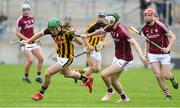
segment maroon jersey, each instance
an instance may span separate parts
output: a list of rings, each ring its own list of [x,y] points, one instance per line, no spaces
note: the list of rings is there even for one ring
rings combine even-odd
[[[17,21],[17,28],[19,28],[22,35],[23,34],[25,37],[30,38],[34,35],[34,18],[30,16],[26,17],[28,16],[21,16]]]
[[[156,20],[154,24],[151,26],[147,24],[145,26],[143,29],[143,31],[144,35],[150,39],[152,41],[157,44],[161,47],[164,48],[162,47],[167,47],[169,43],[168,38],[168,36],[166,35],[169,31],[169,30],[166,26],[166,25],[161,22],[157,20]],[[149,43],[148,47],[149,45],[148,51],[150,52],[148,53],[157,54],[164,54],[166,53],[160,50],[160,49],[153,45],[154,44]]]
[[[114,41],[115,45],[115,57],[119,59],[122,59],[126,61],[130,61],[134,59],[133,58],[130,44],[128,40],[132,38],[125,27],[121,24],[117,24],[119,25],[115,28],[117,29],[112,29],[112,28],[107,26],[107,27],[104,28],[105,33],[106,32],[110,32]]]

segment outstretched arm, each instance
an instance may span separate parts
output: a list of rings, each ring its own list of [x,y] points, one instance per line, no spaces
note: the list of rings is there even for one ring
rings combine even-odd
[[[104,31],[104,29],[100,29],[98,30],[97,30],[93,32],[88,34],[84,34],[84,38],[90,37],[96,35],[101,35],[107,32]]]
[[[140,46],[137,41],[133,38],[132,37],[129,41],[131,44],[135,49],[138,54],[139,57],[144,64],[149,64],[148,59],[144,57],[144,56],[140,47]]]
[[[86,46],[87,45],[88,46],[90,50],[94,50],[94,46],[93,48],[89,43],[87,38],[93,36],[98,35],[103,36],[106,32],[105,33],[104,29],[100,29],[98,30],[97,30],[91,33],[85,34],[83,34],[83,40]]]
[[[29,39],[25,42],[27,43],[30,43],[34,41],[44,35],[44,31],[39,31],[41,32],[38,32]]]
[[[84,45],[83,41],[79,38],[78,38],[75,36],[74,35],[73,41],[78,44],[83,46]]]

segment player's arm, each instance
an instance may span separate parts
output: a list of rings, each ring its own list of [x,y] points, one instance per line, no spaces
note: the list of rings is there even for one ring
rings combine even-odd
[[[27,43],[30,43],[43,36],[44,34],[44,30],[39,32],[38,32],[29,39],[25,42]]]
[[[144,43],[145,43],[144,46],[145,44],[144,50],[144,54],[147,59],[148,55],[148,50],[149,44],[146,40]]]
[[[170,31],[166,34],[168,37],[169,43],[167,47],[168,48],[162,48],[163,51],[167,53],[170,51],[176,39],[176,38],[175,34],[171,31]]]
[[[101,35],[101,36],[105,33],[107,33],[103,30],[105,29],[99,29],[95,31],[86,35],[88,37],[90,37],[96,35]]]
[[[139,44],[138,43],[134,38],[130,38],[129,40],[130,44],[134,47],[139,57],[144,64],[149,64],[148,61],[144,56],[141,49]]]
[[[109,44],[113,42],[109,39],[111,38],[105,37],[106,34],[104,34],[104,39],[103,37],[102,41],[99,42],[96,46],[96,50],[99,51],[105,46],[109,45]]]
[[[84,47],[87,46],[88,48],[88,50],[93,51],[95,48],[89,44],[91,43],[88,42],[88,38],[83,38],[84,46]]]
[[[147,59],[148,58],[148,54],[149,50],[148,52],[149,44],[149,42],[145,40],[144,43],[144,47],[145,45],[144,50],[144,55]],[[144,36],[145,36],[144,31],[143,33],[144,26],[141,30]]]
[[[96,35],[101,35],[101,36],[106,33],[104,30],[105,29],[99,29],[91,33],[87,34],[83,34],[83,38],[84,36],[83,40],[86,45],[91,49],[92,49],[92,47],[89,43],[87,37],[90,37]]]
[[[83,46],[84,45],[83,41],[79,38],[75,36],[74,35],[73,41],[78,44]]]
[[[16,28],[16,36],[23,40],[28,40],[28,38],[27,38],[22,34],[21,33],[19,28]]]

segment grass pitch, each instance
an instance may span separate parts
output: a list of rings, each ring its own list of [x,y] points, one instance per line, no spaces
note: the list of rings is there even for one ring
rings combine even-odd
[[[94,78],[94,84],[93,93],[91,94],[88,93],[88,88],[83,87],[79,86],[80,81],[75,85],[74,80],[62,77],[64,75],[57,74],[52,77],[51,84],[47,90],[42,101],[33,101],[30,97],[36,92],[40,89],[41,85],[35,82],[36,68],[35,66],[32,67],[30,77],[32,84],[28,84],[22,81],[23,71],[23,65],[0,65],[0,107],[180,107],[180,89],[176,90],[172,87],[169,81],[167,81],[168,86],[173,97],[173,100],[164,100],[164,96],[159,87],[154,76],[151,71],[152,70],[146,69],[130,69],[122,74],[119,79],[123,86],[126,92],[130,99],[130,103],[114,103],[121,97],[116,93],[110,102],[100,102],[101,99],[104,95],[106,91],[105,85],[99,75],[100,74],[93,74]],[[173,70],[175,76],[179,83],[180,81],[180,70]],[[44,67],[43,70],[46,69],[48,67]],[[43,71],[43,76],[45,72]]]

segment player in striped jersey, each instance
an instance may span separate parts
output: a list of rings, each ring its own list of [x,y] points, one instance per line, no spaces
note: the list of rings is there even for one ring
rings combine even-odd
[[[127,102],[130,100],[124,91],[124,90],[118,79],[122,72],[130,67],[132,63],[133,58],[131,49],[131,45],[134,47],[139,56],[139,57],[144,64],[148,64],[148,60],[143,55],[140,47],[136,40],[130,35],[125,27],[119,21],[120,16],[116,13],[111,13],[106,16],[105,19],[107,23],[107,25],[105,28],[97,30],[96,31],[89,34],[86,34],[83,36],[87,37],[95,35],[103,34],[107,32],[110,32],[114,41],[115,45],[115,55],[112,64],[105,69],[101,72],[101,76],[107,88],[107,92],[101,100],[104,101],[108,101],[111,99],[115,92],[114,92],[113,88],[117,91],[120,96],[120,100],[116,101],[119,102]]]
[[[45,92],[48,87],[49,86],[52,75],[57,74],[55,73],[61,72],[64,76],[68,78],[72,78],[81,80],[85,83],[87,83],[89,90],[90,94],[92,92],[92,88],[93,78],[84,76],[78,72],[74,72],[70,70],[69,66],[72,64],[74,57],[74,50],[73,41],[77,42],[78,44],[82,45],[83,43],[76,38],[74,32],[71,31],[65,28],[63,28],[58,18],[52,18],[48,23],[48,28],[44,30],[39,32],[33,36],[33,37],[26,41],[25,42],[25,43],[29,43],[45,35],[50,34],[54,41],[56,46],[58,58],[57,56],[57,62],[51,66],[47,69],[45,75],[45,79],[39,92],[35,93],[32,97],[33,100],[42,100],[44,92]]]
[[[175,89],[178,89],[178,83],[175,79],[171,72],[170,59],[171,59],[170,55],[170,51],[176,38],[176,37],[167,27],[167,26],[158,20],[157,21],[156,14],[156,10],[152,8],[148,8],[144,11],[144,15],[146,24],[143,28],[143,31],[144,35],[152,41],[159,45],[162,49],[160,49],[155,46],[154,45],[147,42],[146,43],[146,48],[145,52],[147,57],[148,57],[151,64],[152,70],[155,75],[159,85],[160,86],[162,91],[164,92],[166,99],[170,99],[172,98],[169,91],[164,79],[169,80],[170,80],[172,84]]]
[[[89,41],[85,43],[89,44],[87,45],[86,44],[86,49],[85,49],[87,53],[87,58],[88,66],[90,66],[82,70],[78,70],[83,73],[84,73],[85,76],[91,76],[91,73],[94,72],[99,72],[101,69],[101,61],[102,59],[100,51],[98,50],[96,46],[101,44],[102,46],[104,43],[105,34],[100,35],[102,36],[95,35],[91,37],[90,37],[85,41]],[[88,27],[85,31],[84,34],[91,33],[99,29],[101,29],[105,27],[106,25],[104,20],[106,12],[102,11],[98,13],[98,17],[96,21],[95,21],[90,25]],[[88,48],[89,48],[88,46],[93,47],[94,51],[92,51],[90,52]],[[82,83],[81,86],[86,86],[86,83]]]

